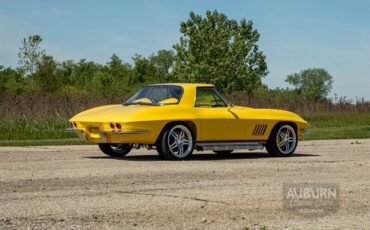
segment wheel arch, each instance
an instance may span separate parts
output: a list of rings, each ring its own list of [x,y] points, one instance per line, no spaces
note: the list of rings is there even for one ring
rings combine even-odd
[[[195,142],[197,135],[197,129],[196,125],[193,121],[187,120],[177,120],[175,121],[171,121],[166,124],[161,130],[161,131],[158,136],[155,143],[158,143],[163,134],[169,126],[171,126],[175,124],[182,124],[186,126],[190,131],[193,136]]]
[[[276,123],[271,130],[270,134],[269,135],[269,139],[270,139],[273,132],[273,131],[283,125],[291,125],[293,127],[295,131],[297,136],[298,136],[298,126],[295,122],[291,121],[280,121]]]

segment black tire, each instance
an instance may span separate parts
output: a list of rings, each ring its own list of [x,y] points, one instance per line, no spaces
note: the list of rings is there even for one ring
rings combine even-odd
[[[221,151],[217,150],[213,150],[214,153],[221,155],[226,155],[230,154],[235,150],[225,150]]]
[[[168,160],[182,160],[186,159],[190,157],[193,151],[194,145],[194,136],[189,127],[182,123],[176,123],[168,126],[167,126],[162,134],[159,138],[157,142],[156,147],[158,154],[162,157]],[[184,139],[187,138],[188,140],[188,144],[183,143],[178,148],[177,144],[171,151],[169,144],[170,145],[171,141],[177,140],[170,134],[177,131],[178,130],[183,130],[186,137],[184,135]],[[181,146],[182,150],[184,146],[186,146],[186,150],[183,155],[181,155],[180,148]],[[176,148],[178,153],[176,153]]]
[[[292,155],[294,152],[297,146],[298,142],[297,132],[295,128],[290,124],[280,124],[273,128],[273,129],[267,142],[265,146],[268,153],[273,156],[283,157],[287,157]],[[277,137],[277,136],[282,129],[289,129],[291,134],[292,134],[292,138],[294,135],[295,141],[293,142],[288,142],[291,143],[289,148],[287,146],[285,152],[280,146],[279,148],[277,141],[280,141],[281,137]],[[284,139],[280,142],[282,143]]]
[[[132,144],[116,144],[100,143],[98,145],[100,149],[104,154],[114,157],[122,157],[128,154],[132,149]]]

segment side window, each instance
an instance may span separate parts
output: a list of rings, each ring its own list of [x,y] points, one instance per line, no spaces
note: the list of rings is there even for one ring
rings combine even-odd
[[[197,88],[196,95],[196,99],[195,106],[198,107],[226,107],[227,105],[226,103],[221,97],[215,90],[215,89],[210,87],[206,87],[204,88]]]

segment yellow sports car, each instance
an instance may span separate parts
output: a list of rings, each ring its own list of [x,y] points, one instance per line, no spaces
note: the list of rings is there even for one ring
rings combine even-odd
[[[301,117],[291,112],[272,109],[257,109],[233,105],[219,92],[215,86],[208,84],[192,84],[157,84],[144,87],[122,104],[109,105],[97,107],[81,112],[69,120],[72,126],[68,131],[75,132],[81,137],[93,143],[97,143],[103,153],[116,157],[123,156],[130,152],[132,148],[145,147],[149,149],[155,148],[160,156],[173,160],[184,159],[190,156],[195,148],[197,151],[212,150],[219,154],[228,154],[237,149],[247,149],[252,150],[266,148],[271,155],[278,156],[290,156],[295,151],[298,141],[302,139],[303,134],[308,125]]]

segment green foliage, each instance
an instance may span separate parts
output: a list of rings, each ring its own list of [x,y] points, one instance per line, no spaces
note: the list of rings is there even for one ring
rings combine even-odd
[[[25,87],[25,83],[24,79],[21,74],[17,71],[10,68],[5,68],[2,66],[0,66],[0,94],[3,93],[7,92],[19,94],[22,93]]]
[[[346,125],[344,124],[348,124],[352,126],[370,126],[370,114],[368,113],[359,113],[349,112],[343,113],[336,113],[318,114],[312,115],[314,114],[307,114],[303,116],[306,119],[312,123],[309,125],[316,128],[341,127]]]
[[[58,91],[61,86],[62,81],[62,74],[58,65],[56,61],[55,62],[52,56],[43,55],[41,62],[38,65],[37,70],[32,76],[35,82],[36,86],[40,91],[48,93],[52,93]]]
[[[58,145],[90,145],[93,143],[90,143],[80,138],[67,138],[65,139],[49,139],[29,140],[0,140],[0,146],[45,146],[49,145],[53,146]]]
[[[183,82],[204,82],[211,83],[228,92],[237,91],[242,91],[250,95],[254,94],[254,90],[262,85],[261,78],[267,75],[267,65],[265,61],[265,56],[258,48],[257,43],[260,35],[257,30],[253,28],[253,23],[244,19],[239,22],[235,20],[229,19],[223,14],[216,11],[207,11],[204,18],[191,12],[189,20],[180,24],[180,32],[184,35],[180,38],[180,42],[174,46],[177,53],[175,60],[174,72],[174,76]]]
[[[48,139],[56,139],[71,138],[76,137],[74,134],[66,132],[65,128],[69,126],[67,119],[59,119],[36,121],[38,120],[28,120],[23,119],[19,120],[10,120],[12,121],[2,120],[0,123],[0,140],[25,140]]]
[[[302,116],[310,123],[310,131],[305,137],[306,140],[333,139],[339,139],[362,138],[370,138],[370,113],[338,113],[336,114],[316,114],[318,115],[309,114]]]
[[[116,94],[120,83],[118,78],[112,75],[106,70],[101,70],[95,74],[89,88],[89,91],[99,94]]]
[[[129,79],[130,78],[132,74],[131,67],[129,64],[123,63],[121,59],[117,56],[114,53],[111,58],[110,57],[111,61],[107,63],[107,69],[110,74],[121,81],[121,82],[128,83]]]
[[[156,54],[150,55],[149,60],[153,65],[156,68],[158,77],[163,82],[168,82],[172,80],[171,70],[172,70],[174,64],[175,58],[174,52],[171,50],[159,50]]]
[[[89,83],[85,84],[86,91],[98,94],[122,94],[130,89],[126,86],[128,86],[131,78],[132,78],[132,71],[130,65],[124,64],[120,58],[114,54],[113,54],[109,62],[105,66],[101,66],[98,70],[94,71],[92,79],[88,79]]]
[[[25,37],[22,42],[22,46],[19,50],[18,57],[19,57],[19,61],[18,63],[20,72],[21,72],[27,76],[28,76],[34,73],[38,64],[42,61],[41,60],[45,53],[45,51],[40,49],[40,44],[42,41],[42,37],[39,35],[31,35],[26,39]]]
[[[78,62],[78,63],[74,65],[71,75],[71,84],[75,86],[78,89],[82,91],[89,91],[90,82],[91,83],[96,72],[100,71],[102,67],[100,64],[97,64],[93,62],[88,62],[84,59],[83,59]]]
[[[225,15],[216,11],[207,11],[205,16],[197,15],[191,12],[188,20],[180,24],[181,37],[179,43],[174,45],[175,52],[171,50],[161,50],[147,57],[139,55],[134,56],[131,65],[123,61],[114,53],[106,64],[100,64],[83,59],[77,62],[70,60],[58,62],[44,52],[40,45],[43,39],[40,35],[31,35],[24,39],[18,53],[19,59],[19,68],[15,70],[11,68],[0,67],[0,93],[14,93],[33,92],[45,94],[89,94],[112,95],[126,95],[131,94],[144,85],[169,82],[200,82],[213,83],[227,93],[243,93],[243,97],[250,100],[257,96],[277,98],[273,100],[286,100],[293,101],[297,98],[319,101],[325,99],[332,86],[332,78],[324,69],[310,69],[288,76],[286,81],[293,85],[295,89],[268,89],[260,80],[268,74],[265,55],[258,48],[259,33],[253,26],[252,22],[244,19],[237,21],[229,18]]]
[[[286,80],[289,84],[293,85],[298,95],[311,100],[318,101],[325,100],[327,96],[332,88],[333,81],[331,76],[325,69],[317,68],[312,68],[304,70],[299,73],[292,74],[287,76]]]

